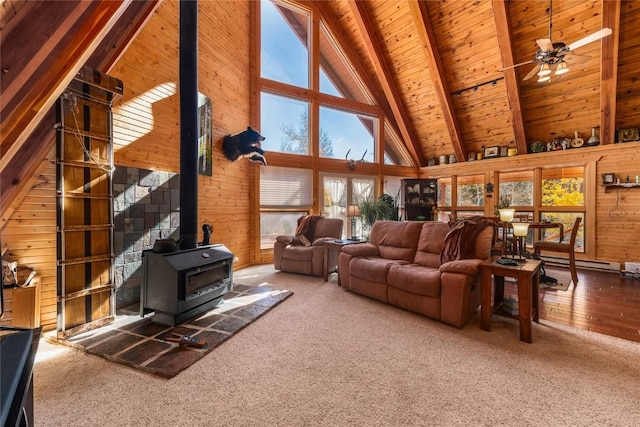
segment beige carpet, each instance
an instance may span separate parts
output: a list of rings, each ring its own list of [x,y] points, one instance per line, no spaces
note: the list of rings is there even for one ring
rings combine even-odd
[[[42,341],[35,370],[35,423],[39,426],[127,425],[136,426],[268,426],[449,426],[488,425],[530,426],[595,425],[640,426],[640,346],[636,343],[548,323],[534,324],[532,345],[519,342],[517,323],[495,316],[492,332],[481,331],[477,316],[461,330],[351,293],[337,286],[335,274],[327,284],[320,279],[276,272],[269,265],[236,272],[235,279],[246,284],[268,283],[274,287],[294,291],[294,295],[183,372],[169,380],[139,372],[68,347]]]

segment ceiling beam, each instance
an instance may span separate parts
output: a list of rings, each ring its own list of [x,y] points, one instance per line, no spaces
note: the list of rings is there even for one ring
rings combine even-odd
[[[32,9],[34,14],[18,14],[13,19],[22,19],[22,24],[13,31],[10,38],[3,35],[3,48],[2,68],[3,74],[11,74],[10,83],[2,88],[2,105],[1,110],[3,119],[0,126],[3,137],[1,146],[0,170],[4,168],[74,77],[90,56],[132,0],[111,1],[104,0],[93,2],[41,2],[39,8]],[[61,27],[56,27],[47,38],[35,37],[29,33],[39,26],[34,24],[39,19],[55,19],[62,22]],[[58,4],[65,5],[70,4],[80,9],[77,13],[73,8],[70,14]],[[29,60],[23,68],[17,66],[23,56],[27,56]],[[49,8],[46,12],[41,8]],[[19,50],[16,45],[23,46]]]
[[[366,2],[352,0],[348,0],[348,4],[353,14],[357,26],[362,36],[366,50],[374,67],[385,95],[389,102],[394,117],[397,123],[401,135],[410,154],[417,160],[420,167],[426,166],[425,158],[419,146],[415,133],[410,124],[411,123],[401,98],[393,81],[393,75],[384,58],[382,47],[376,37],[373,25],[366,12],[365,7]]]
[[[366,69],[361,62],[357,60],[358,55],[352,45],[344,35],[340,25],[333,16],[327,2],[323,1],[314,2],[322,17],[322,20],[333,36],[343,56],[349,59],[349,65],[353,67],[356,75],[362,84],[366,87],[368,95],[372,97],[374,102],[383,110],[388,125],[392,128],[396,135],[400,135],[400,129],[387,99],[376,91],[373,91],[376,85]],[[405,145],[405,151],[408,155],[407,159],[419,167],[420,162],[415,152],[410,151]]]
[[[430,21],[426,2],[422,1],[411,0],[409,3],[414,20],[416,23],[417,32],[421,42],[434,87],[439,101],[449,134],[455,155],[459,162],[467,161],[467,154],[466,149],[463,144],[460,127],[456,116],[447,81],[445,77],[446,71],[439,54],[435,32]]]
[[[34,129],[21,145],[20,149],[7,161],[0,173],[0,180],[3,184],[0,188],[0,216],[3,220],[0,224],[0,229],[6,224],[6,220],[11,214],[16,204],[20,202],[30,187],[30,179],[37,171],[45,157],[55,142],[55,130],[52,125],[55,120],[55,109],[51,107],[44,110],[40,122],[36,124]],[[87,66],[105,72],[116,63],[121,54],[152,15],[159,4],[159,0],[133,1],[122,14],[115,24],[109,27],[109,31],[95,50],[89,52],[90,56],[86,63]],[[40,73],[33,76],[39,82],[38,78],[46,80],[44,73]]]
[[[602,1],[602,27],[612,29],[612,34],[602,39],[601,58],[600,106],[600,123],[601,127],[600,132],[600,144],[610,144],[615,142],[616,116],[616,112],[618,69],[619,36],[620,24],[621,4],[620,0]]]
[[[518,153],[528,153],[527,144],[524,126],[519,85],[514,65],[515,65],[513,43],[511,36],[511,26],[510,17],[506,0],[492,0],[492,6],[497,38],[501,54],[502,67],[512,67],[503,71],[510,110],[510,118],[514,134],[515,142]]]

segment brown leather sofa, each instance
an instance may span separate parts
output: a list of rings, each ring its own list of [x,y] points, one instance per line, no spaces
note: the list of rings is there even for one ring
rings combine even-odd
[[[349,245],[343,247],[339,256],[338,266],[341,285],[346,289],[441,321],[461,328],[476,311],[480,302],[480,282],[479,263],[490,257],[496,229],[494,221],[484,220],[482,224],[469,221],[461,226],[478,227],[471,233],[462,234],[448,233],[454,228],[443,222],[379,221],[374,223],[368,243]],[[448,261],[452,253],[456,255],[453,260]],[[440,258],[445,258],[444,264]]]
[[[314,229],[307,234],[312,237],[308,239],[308,245],[303,244],[306,239],[301,239],[302,236],[277,236],[274,246],[274,268],[281,271],[318,276],[323,276],[324,241],[340,239],[342,234],[343,224],[342,219],[330,218],[320,218],[314,225]],[[333,251],[329,254],[335,259],[331,259],[328,265],[337,265],[337,254]]]

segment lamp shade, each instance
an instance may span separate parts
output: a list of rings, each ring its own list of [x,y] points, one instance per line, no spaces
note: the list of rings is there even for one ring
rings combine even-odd
[[[523,222],[515,222],[513,223],[512,224],[514,236],[523,237],[527,236],[528,233],[529,223]]]
[[[356,217],[360,215],[359,208],[357,205],[349,205],[347,211],[347,216],[350,217]]]
[[[500,218],[500,220],[505,222],[509,222],[513,221],[515,210],[516,209],[506,208],[500,208],[502,209],[498,209]]]
[[[558,63],[555,73],[555,75],[561,75],[566,73],[570,70],[564,61],[562,61]]]
[[[547,64],[546,62],[542,64],[541,65],[539,72],[536,74],[539,76],[544,76],[550,74],[551,72],[548,62]]]

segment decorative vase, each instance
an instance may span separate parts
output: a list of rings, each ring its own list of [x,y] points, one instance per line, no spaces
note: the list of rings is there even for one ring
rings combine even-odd
[[[592,128],[592,135],[588,140],[586,145],[593,146],[599,145],[600,141],[599,137],[597,136],[596,135],[596,128]]]

